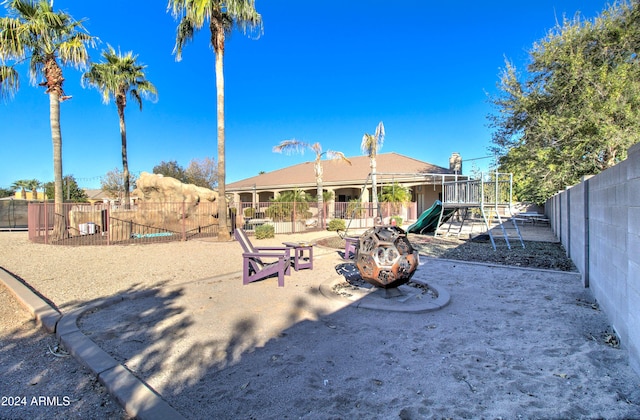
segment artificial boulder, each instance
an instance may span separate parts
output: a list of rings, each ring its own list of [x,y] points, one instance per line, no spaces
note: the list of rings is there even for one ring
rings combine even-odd
[[[150,174],[146,172],[142,172],[136,183],[136,188],[132,194],[144,202],[167,203],[182,203],[217,202],[218,198],[218,193],[210,189],[201,187],[191,184],[184,184],[174,178],[156,174]]]
[[[190,184],[184,184],[174,178],[143,172],[137,181],[133,195],[137,197],[138,201],[135,209],[125,210],[115,210],[111,212],[110,234],[113,241],[124,240],[136,235],[151,235],[168,232],[178,235],[217,231],[218,193],[212,190]]]

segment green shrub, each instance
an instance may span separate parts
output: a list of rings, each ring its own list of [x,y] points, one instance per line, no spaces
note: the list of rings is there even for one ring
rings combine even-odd
[[[330,231],[337,231],[342,230],[342,231],[346,230],[346,225],[345,220],[341,219],[334,219],[329,222],[327,229]]]
[[[357,199],[351,199],[348,204],[347,207],[347,215],[350,217],[362,218],[364,216],[366,209],[360,199],[355,198]]]
[[[403,221],[403,218],[400,216],[393,216],[389,219],[394,220],[395,220],[396,224],[396,226],[401,226]]]
[[[274,238],[275,234],[275,230],[273,225],[264,224],[264,225],[257,226],[255,229],[255,235],[256,239],[259,239]]]
[[[251,207],[247,207],[249,208],[245,208],[243,212],[245,217],[249,218],[253,218],[254,217],[256,212],[255,208]]]

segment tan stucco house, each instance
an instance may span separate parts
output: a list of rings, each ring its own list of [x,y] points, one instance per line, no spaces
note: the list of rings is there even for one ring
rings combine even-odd
[[[393,152],[377,154],[377,184],[378,190],[386,185],[397,183],[410,189],[418,214],[432,205],[435,200],[441,198],[442,182],[467,177],[461,176],[461,156],[457,153],[452,154],[450,161],[450,168],[445,168]],[[254,204],[267,202],[282,192],[298,189],[315,197],[317,189],[314,167],[314,162],[306,162],[227,184],[226,191],[235,203],[250,203]],[[370,181],[365,185],[371,170],[369,156],[349,157],[351,165],[339,161],[323,160],[323,190],[334,193],[334,202],[345,202],[360,198],[364,202],[371,202],[372,186]]]

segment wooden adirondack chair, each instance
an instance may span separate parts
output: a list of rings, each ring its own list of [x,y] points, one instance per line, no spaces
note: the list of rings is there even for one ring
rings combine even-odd
[[[248,238],[245,231],[241,229],[236,229],[234,233],[235,239],[239,242],[243,249],[243,283],[244,285],[276,275],[278,276],[278,287],[284,287],[284,275],[290,275],[291,258],[290,253],[290,248],[286,247],[254,247]]]

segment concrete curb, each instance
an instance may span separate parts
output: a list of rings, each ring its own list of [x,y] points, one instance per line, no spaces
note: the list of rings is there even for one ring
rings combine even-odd
[[[28,311],[32,313],[38,324],[50,333],[56,332],[56,327],[62,316],[60,312],[53,308],[39,295],[4,269],[0,267],[0,279],[16,298]]]
[[[141,420],[169,419],[184,419],[184,417],[173,408],[141,380],[123,366],[80,331],[77,325],[77,321],[85,312],[121,301],[121,297],[106,299],[72,311],[65,316],[52,307],[39,295],[9,273],[0,267],[0,279],[5,285],[47,331],[55,334],[75,359],[90,370],[107,389],[112,396],[116,399],[129,415]]]

